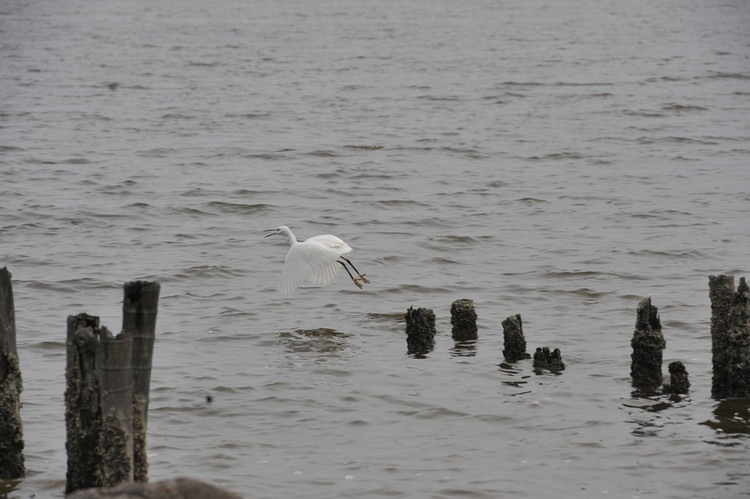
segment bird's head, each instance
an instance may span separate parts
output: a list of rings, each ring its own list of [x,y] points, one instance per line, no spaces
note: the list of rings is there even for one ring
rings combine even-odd
[[[296,241],[296,239],[289,228],[286,226],[279,226],[278,228],[266,230],[268,233],[264,238],[276,235],[281,235],[286,236],[289,241],[290,245],[294,244]]]
[[[285,226],[281,226],[274,229],[269,229],[265,231],[265,232],[269,233],[263,237],[265,238],[270,237],[275,235],[279,235],[281,234],[281,230],[282,228],[286,228]]]

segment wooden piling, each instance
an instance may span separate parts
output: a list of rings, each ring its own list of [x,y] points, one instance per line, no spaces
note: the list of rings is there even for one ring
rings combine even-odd
[[[669,364],[668,369],[670,376],[670,382],[663,386],[663,393],[684,394],[688,393],[690,387],[690,383],[688,379],[688,373],[683,363],[679,361],[676,361]]]
[[[22,380],[17,350],[14,301],[11,280],[11,274],[4,266],[0,271],[0,479],[19,479],[25,476],[23,428],[20,413],[20,394],[22,390]]]
[[[451,309],[452,336],[455,341],[472,341],[478,339],[476,319],[477,315],[474,309],[474,302],[469,299],[460,299],[453,302]]]
[[[526,351],[526,341],[523,334],[522,323],[522,319],[520,313],[505,319],[502,323],[504,339],[504,348],[503,353],[504,357],[507,362],[513,362],[524,359],[530,358],[530,356]]]
[[[65,396],[66,410],[68,465],[66,492],[92,487],[111,487],[123,482],[148,481],[148,465],[146,457],[146,437],[150,379],[160,284],[153,282],[135,281],[124,284],[123,317],[123,331],[115,337],[104,327],[100,327],[98,317],[82,314],[68,317],[66,377],[67,385]]]
[[[637,317],[634,334],[631,343],[633,349],[631,367],[632,386],[638,389],[651,390],[661,387],[663,378],[661,369],[663,352],[666,345],[662,332],[657,307],[653,306],[650,297],[641,301],[637,307]]]
[[[148,482],[148,465],[146,449],[147,431],[147,417],[149,401],[150,381],[160,285],[155,282],[135,281],[124,284],[123,317],[123,333],[129,335],[132,339],[133,412],[134,462],[134,480],[138,482]]]
[[[423,356],[430,352],[434,347],[434,337],[436,333],[435,326],[435,315],[431,309],[420,308],[416,309],[410,307],[405,315],[406,322],[407,344],[407,353],[410,355]]]
[[[561,371],[566,369],[561,357],[561,352],[557,347],[552,351],[547,347],[538,347],[533,357],[533,367],[536,369],[547,369],[553,371]]]
[[[721,276],[709,276],[709,294],[711,302],[711,326],[713,371],[712,386],[712,396],[716,399],[750,397],[750,291],[744,277],[740,279],[740,283],[735,293],[733,276],[719,275]]]
[[[66,410],[65,414],[67,434],[66,448],[68,457],[66,493],[88,487],[110,487],[133,479],[133,445],[132,422],[133,379],[130,368],[132,351],[132,337],[123,333],[116,337],[104,327],[100,327],[99,318],[85,314],[68,317],[67,340],[66,390],[65,395]]]

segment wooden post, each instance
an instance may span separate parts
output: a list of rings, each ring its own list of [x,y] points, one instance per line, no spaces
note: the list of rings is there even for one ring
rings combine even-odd
[[[649,297],[639,303],[637,307],[637,317],[634,334],[631,343],[633,349],[631,367],[632,386],[638,389],[652,390],[661,387],[663,378],[661,369],[663,349],[667,346],[662,333],[657,307],[652,305]]]
[[[533,367],[536,369],[547,369],[553,371],[561,371],[566,369],[561,357],[561,351],[556,347],[551,353],[549,347],[538,347],[533,357]]]
[[[711,324],[713,375],[712,382],[712,396],[716,399],[750,397],[750,291],[744,277],[740,279],[739,287],[735,293],[733,276],[709,276],[709,292],[712,313]]]
[[[405,316],[406,322],[407,344],[407,353],[410,355],[423,356],[430,352],[434,347],[435,325],[435,316],[432,310],[421,308],[415,310],[411,306]]]
[[[133,479],[133,442],[132,423],[133,379],[131,371],[132,338],[125,332],[115,337],[105,327],[100,327],[99,318],[85,314],[68,317],[67,340],[66,390],[65,394],[68,462],[66,488],[66,493],[83,488],[96,487],[110,487]]]
[[[474,302],[469,299],[461,299],[453,302],[451,309],[452,336],[455,341],[472,341],[478,339],[476,319],[477,315],[474,309]]]
[[[149,401],[150,381],[156,322],[160,285],[155,282],[134,281],[124,284],[123,317],[123,333],[129,335],[133,339],[132,362],[133,390],[133,425],[134,447],[134,480],[138,482],[148,482],[148,465],[146,449],[147,431],[147,418]]]
[[[502,322],[504,339],[504,348],[503,353],[504,357],[507,362],[513,362],[524,359],[530,358],[530,356],[526,351],[526,341],[523,334],[522,323],[522,319],[520,313],[507,318]]]
[[[20,394],[22,390],[22,380],[17,351],[14,302],[11,281],[11,274],[4,266],[0,271],[0,479],[19,479],[24,477],[25,471],[23,450],[24,446],[22,421],[20,415]]]
[[[690,385],[687,371],[683,363],[679,361],[676,361],[669,364],[668,369],[670,376],[670,383],[663,385],[663,393],[684,394],[688,393]]]

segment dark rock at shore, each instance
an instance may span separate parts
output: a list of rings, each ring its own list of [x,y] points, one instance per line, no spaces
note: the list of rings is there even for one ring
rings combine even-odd
[[[98,488],[82,489],[66,495],[66,499],[242,499],[239,495],[192,478],[182,477],[174,479],[151,483],[142,483],[132,482],[109,488]]]

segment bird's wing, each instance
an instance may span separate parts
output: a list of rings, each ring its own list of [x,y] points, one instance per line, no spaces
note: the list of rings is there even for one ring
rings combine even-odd
[[[319,235],[307,239],[304,243],[315,243],[323,245],[337,252],[339,256],[345,256],[352,252],[353,250],[348,244],[336,236],[330,235]]]
[[[287,254],[278,288],[281,293],[286,295],[292,293],[303,281],[308,280],[315,285],[324,285],[332,280],[341,265],[336,262],[339,254],[331,248],[313,240],[293,245]]]
[[[332,281],[337,273],[341,268],[341,264],[335,262],[322,267],[321,267],[313,272],[309,277],[310,283],[314,285],[321,286],[325,285]]]

